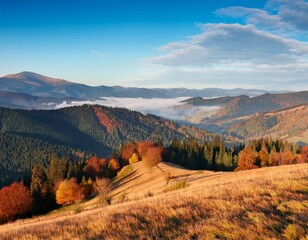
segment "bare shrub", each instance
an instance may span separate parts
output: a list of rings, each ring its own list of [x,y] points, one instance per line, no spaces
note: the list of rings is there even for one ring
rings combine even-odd
[[[109,204],[110,204],[111,200],[110,194],[111,190],[111,184],[109,179],[105,178],[97,178],[95,183],[94,185],[96,191],[97,191],[99,198],[99,199],[102,205]]]

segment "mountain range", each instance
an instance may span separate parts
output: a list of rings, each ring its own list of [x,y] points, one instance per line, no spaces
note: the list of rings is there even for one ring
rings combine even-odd
[[[203,97],[210,98],[222,96],[236,96],[240,95],[257,96],[266,93],[270,91],[253,89],[243,89],[239,88],[230,90],[226,89],[212,88],[200,89],[172,88],[168,89],[158,88],[152,88],[154,89],[114,86],[100,86],[94,87],[71,82],[65,80],[47,77],[36,73],[28,72],[23,72],[16,74],[11,74],[0,78],[0,106],[5,107],[25,109],[52,109],[55,105],[63,102],[90,100],[96,100],[105,97],[130,98],[166,98],[189,97]]]
[[[167,89],[155,88],[151,89],[143,88],[128,88],[117,86],[101,86],[93,87],[60,79],[52,78],[30,72],[23,72],[16,74],[11,74],[0,78],[0,107],[16,109],[42,109],[49,110],[78,105],[89,104],[93,105],[97,104],[116,107],[122,107],[174,120],[187,125],[192,125],[212,132],[221,134],[228,139],[250,139],[267,133],[273,136],[282,136],[287,139],[308,142],[305,137],[305,127],[295,120],[292,123],[297,131],[282,135],[277,127],[270,130],[274,123],[272,120],[268,126],[262,119],[265,114],[308,103],[308,91],[294,92],[271,92],[266,90],[244,89],[239,88],[230,90],[215,88],[199,89],[171,88]],[[293,119],[291,111],[286,111],[285,119]],[[304,118],[308,117],[302,112]],[[250,125],[249,129],[243,129],[246,127]],[[263,124],[260,129],[259,124]]]

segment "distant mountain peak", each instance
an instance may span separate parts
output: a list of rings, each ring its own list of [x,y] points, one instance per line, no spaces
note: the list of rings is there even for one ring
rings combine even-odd
[[[21,72],[16,74],[10,74],[5,76],[4,78],[13,79],[21,81],[26,81],[27,83],[31,83],[31,82],[36,85],[37,84],[40,82],[42,82],[53,85],[61,85],[69,83],[68,81],[61,79],[53,78],[42,75],[32,72],[26,71]]]

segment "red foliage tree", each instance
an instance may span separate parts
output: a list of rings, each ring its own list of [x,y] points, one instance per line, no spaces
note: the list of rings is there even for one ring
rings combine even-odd
[[[162,161],[162,156],[163,148],[161,147],[152,147],[148,149],[144,155],[143,154],[142,160],[150,169],[155,166],[160,162]]]
[[[3,222],[11,220],[19,216],[22,216],[30,212],[32,209],[33,200],[30,194],[30,192],[28,188],[24,186],[23,182],[17,183],[19,182],[15,182],[8,186],[5,187],[0,190],[0,222]]]
[[[94,156],[92,157],[86,161],[86,165],[84,169],[84,171],[88,177],[90,177],[93,181],[97,178],[95,177],[100,177],[101,175],[102,174],[100,161],[97,156]]]
[[[301,155],[303,163],[308,163],[308,146],[304,146],[301,151]]]
[[[138,153],[141,159],[143,157],[146,152],[147,152],[149,148],[153,147],[153,144],[149,141],[145,141],[147,142],[139,142],[138,145]]]

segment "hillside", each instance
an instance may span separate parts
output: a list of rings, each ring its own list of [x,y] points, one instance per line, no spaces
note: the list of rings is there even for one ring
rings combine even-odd
[[[200,116],[191,116],[193,117],[189,120],[199,127],[209,131],[244,140],[258,138],[265,136],[272,136],[272,138],[282,138],[297,143],[307,143],[307,127],[308,117],[307,113],[308,91],[280,94],[267,94],[251,98],[247,96],[228,97],[216,98],[212,99],[194,98],[189,99],[183,102],[193,107],[218,107],[215,111],[210,112],[205,110],[204,114]],[[304,107],[298,107],[302,105]]]
[[[282,166],[230,173],[216,173],[205,171],[189,171],[161,163],[158,168],[146,172],[140,163],[134,165],[131,174],[119,181],[114,183],[112,205],[104,207],[96,207],[92,200],[83,204],[84,210],[75,211],[69,208],[43,216],[10,223],[0,226],[0,239],[40,239],[44,238],[91,239],[136,239],[140,238],[155,239],[253,239],[275,238],[299,239],[308,234],[306,227],[307,207],[307,184],[308,164]],[[173,191],[167,190],[179,181],[186,181],[188,186]],[[167,184],[166,179],[159,177],[162,171],[169,171],[172,178]],[[128,194],[126,199],[117,197],[125,190]]]
[[[234,133],[246,139],[253,139],[260,138],[266,136],[270,136],[273,138],[277,138],[286,139],[292,142],[303,142],[308,143],[308,104],[304,104],[306,105],[302,105],[282,110],[265,113],[258,113],[247,117],[235,119],[230,123],[226,122],[226,123],[222,125],[229,133]]]
[[[0,180],[0,185],[17,180],[25,174],[29,174],[29,172],[35,162],[46,162],[50,157],[47,153],[54,151],[54,155],[66,157],[72,157],[72,152],[77,151],[90,153],[106,157],[110,156],[111,152],[119,149],[120,145],[125,142],[132,141],[138,142],[147,140],[156,141],[160,139],[164,144],[170,143],[173,138],[184,139],[191,136],[202,139],[206,136],[212,136],[208,132],[192,127],[182,125],[175,122],[151,115],[145,115],[138,112],[120,108],[112,108],[101,106],[97,106],[84,105],[84,106],[59,109],[60,110],[17,110],[4,108],[0,108],[0,149],[1,153],[0,158],[0,173],[3,177]],[[58,151],[61,147],[66,150]]]
[[[198,106],[218,106],[222,108],[217,112],[215,116],[207,121],[209,123],[214,122],[218,119],[227,119],[236,117],[245,116],[255,113],[260,112],[264,112],[282,109],[294,106],[296,105],[308,103],[308,91],[304,91],[300,92],[287,93],[275,94],[266,94],[259,96],[253,97],[243,96],[214,98],[213,99],[193,98],[183,101],[191,105]]]

